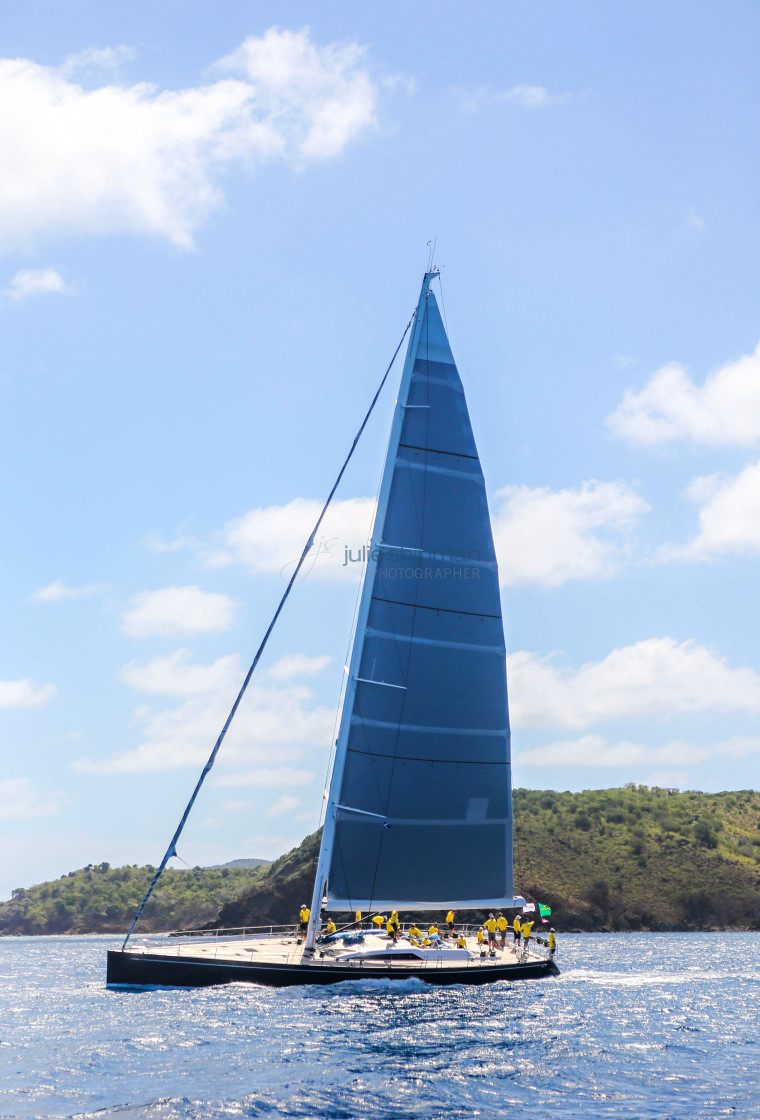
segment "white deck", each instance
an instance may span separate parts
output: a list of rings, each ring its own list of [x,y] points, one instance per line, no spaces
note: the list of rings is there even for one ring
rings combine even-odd
[[[393,943],[386,935],[365,931],[365,942],[346,946],[341,939],[324,945],[318,943],[313,957],[304,954],[304,947],[294,936],[260,935],[249,936],[172,939],[156,944],[146,940],[132,943],[128,949],[132,954],[148,953],[152,956],[254,964],[342,964],[348,969],[361,962],[343,962],[338,958],[365,952],[393,952]],[[532,944],[528,953],[514,947],[510,930],[505,949],[497,948],[495,957],[483,957],[475,936],[465,938],[471,965],[481,965],[535,963],[546,959],[546,954]],[[425,951],[426,960],[408,960],[368,959],[366,965],[408,968],[431,967],[435,968],[460,967],[469,964],[462,953],[450,954],[445,951],[455,947],[455,941],[443,939],[443,951]],[[402,936],[395,948],[398,953],[411,950],[409,940]]]

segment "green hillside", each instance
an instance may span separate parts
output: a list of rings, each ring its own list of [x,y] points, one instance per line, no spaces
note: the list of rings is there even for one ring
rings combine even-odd
[[[515,790],[515,878],[517,890],[530,899],[551,905],[554,926],[563,929],[647,929],[656,930],[736,928],[760,929],[760,794],[753,791],[708,794],[629,786],[622,789],[568,793],[528,790]],[[139,931],[277,924],[295,921],[300,903],[310,903],[319,839],[317,832],[268,867],[167,870],[147,909]],[[7,934],[117,932],[127,929],[155,869],[148,867],[111,868],[105,863],[73,872],[54,882],[16,891],[9,902],[0,903],[0,932]]]
[[[529,899],[550,905],[555,926],[566,929],[706,929],[731,927],[760,929],[760,794],[752,791],[714,794],[691,793],[631,786],[621,789],[575,793],[515,790],[515,887]],[[293,921],[301,902],[310,900],[319,837],[317,833],[279,860],[247,891],[224,906],[215,925],[225,927]],[[473,912],[468,918],[480,920],[481,914]]]
[[[152,866],[111,868],[106,862],[71,872],[57,880],[14,891],[10,901],[0,903],[0,934],[41,934],[121,932],[128,928],[156,870]],[[231,868],[179,870],[167,869],[145,910],[139,929],[144,932],[196,927],[215,918],[225,903],[250,887],[268,869],[266,865],[252,869]]]

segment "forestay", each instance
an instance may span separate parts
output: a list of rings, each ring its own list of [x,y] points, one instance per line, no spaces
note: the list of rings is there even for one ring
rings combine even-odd
[[[496,562],[484,481],[461,382],[430,283],[435,273],[426,274],[395,412],[360,608],[332,780],[315,896],[318,900],[327,878],[327,910],[500,906],[513,898],[511,777],[505,648]]]

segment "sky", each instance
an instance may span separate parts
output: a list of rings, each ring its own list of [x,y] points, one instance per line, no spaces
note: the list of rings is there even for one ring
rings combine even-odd
[[[431,241],[442,277],[437,285],[486,475],[500,567],[507,644],[515,785],[572,790],[636,783],[710,791],[759,787],[760,639],[757,586],[760,545],[760,172],[757,141],[760,11],[754,2],[486,2],[466,12],[455,2],[321,5],[161,0],[118,5],[30,0],[3,8],[0,77],[0,896],[91,862],[158,863],[326,494],[415,305]],[[282,854],[318,825],[360,568],[342,561],[367,539],[400,371],[397,363],[321,535],[316,560],[296,587],[177,851],[188,865]]]

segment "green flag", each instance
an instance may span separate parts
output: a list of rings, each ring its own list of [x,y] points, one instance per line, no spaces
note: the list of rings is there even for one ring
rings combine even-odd
[[[551,908],[543,904],[539,903],[539,913],[542,918],[548,916],[552,914]]]

